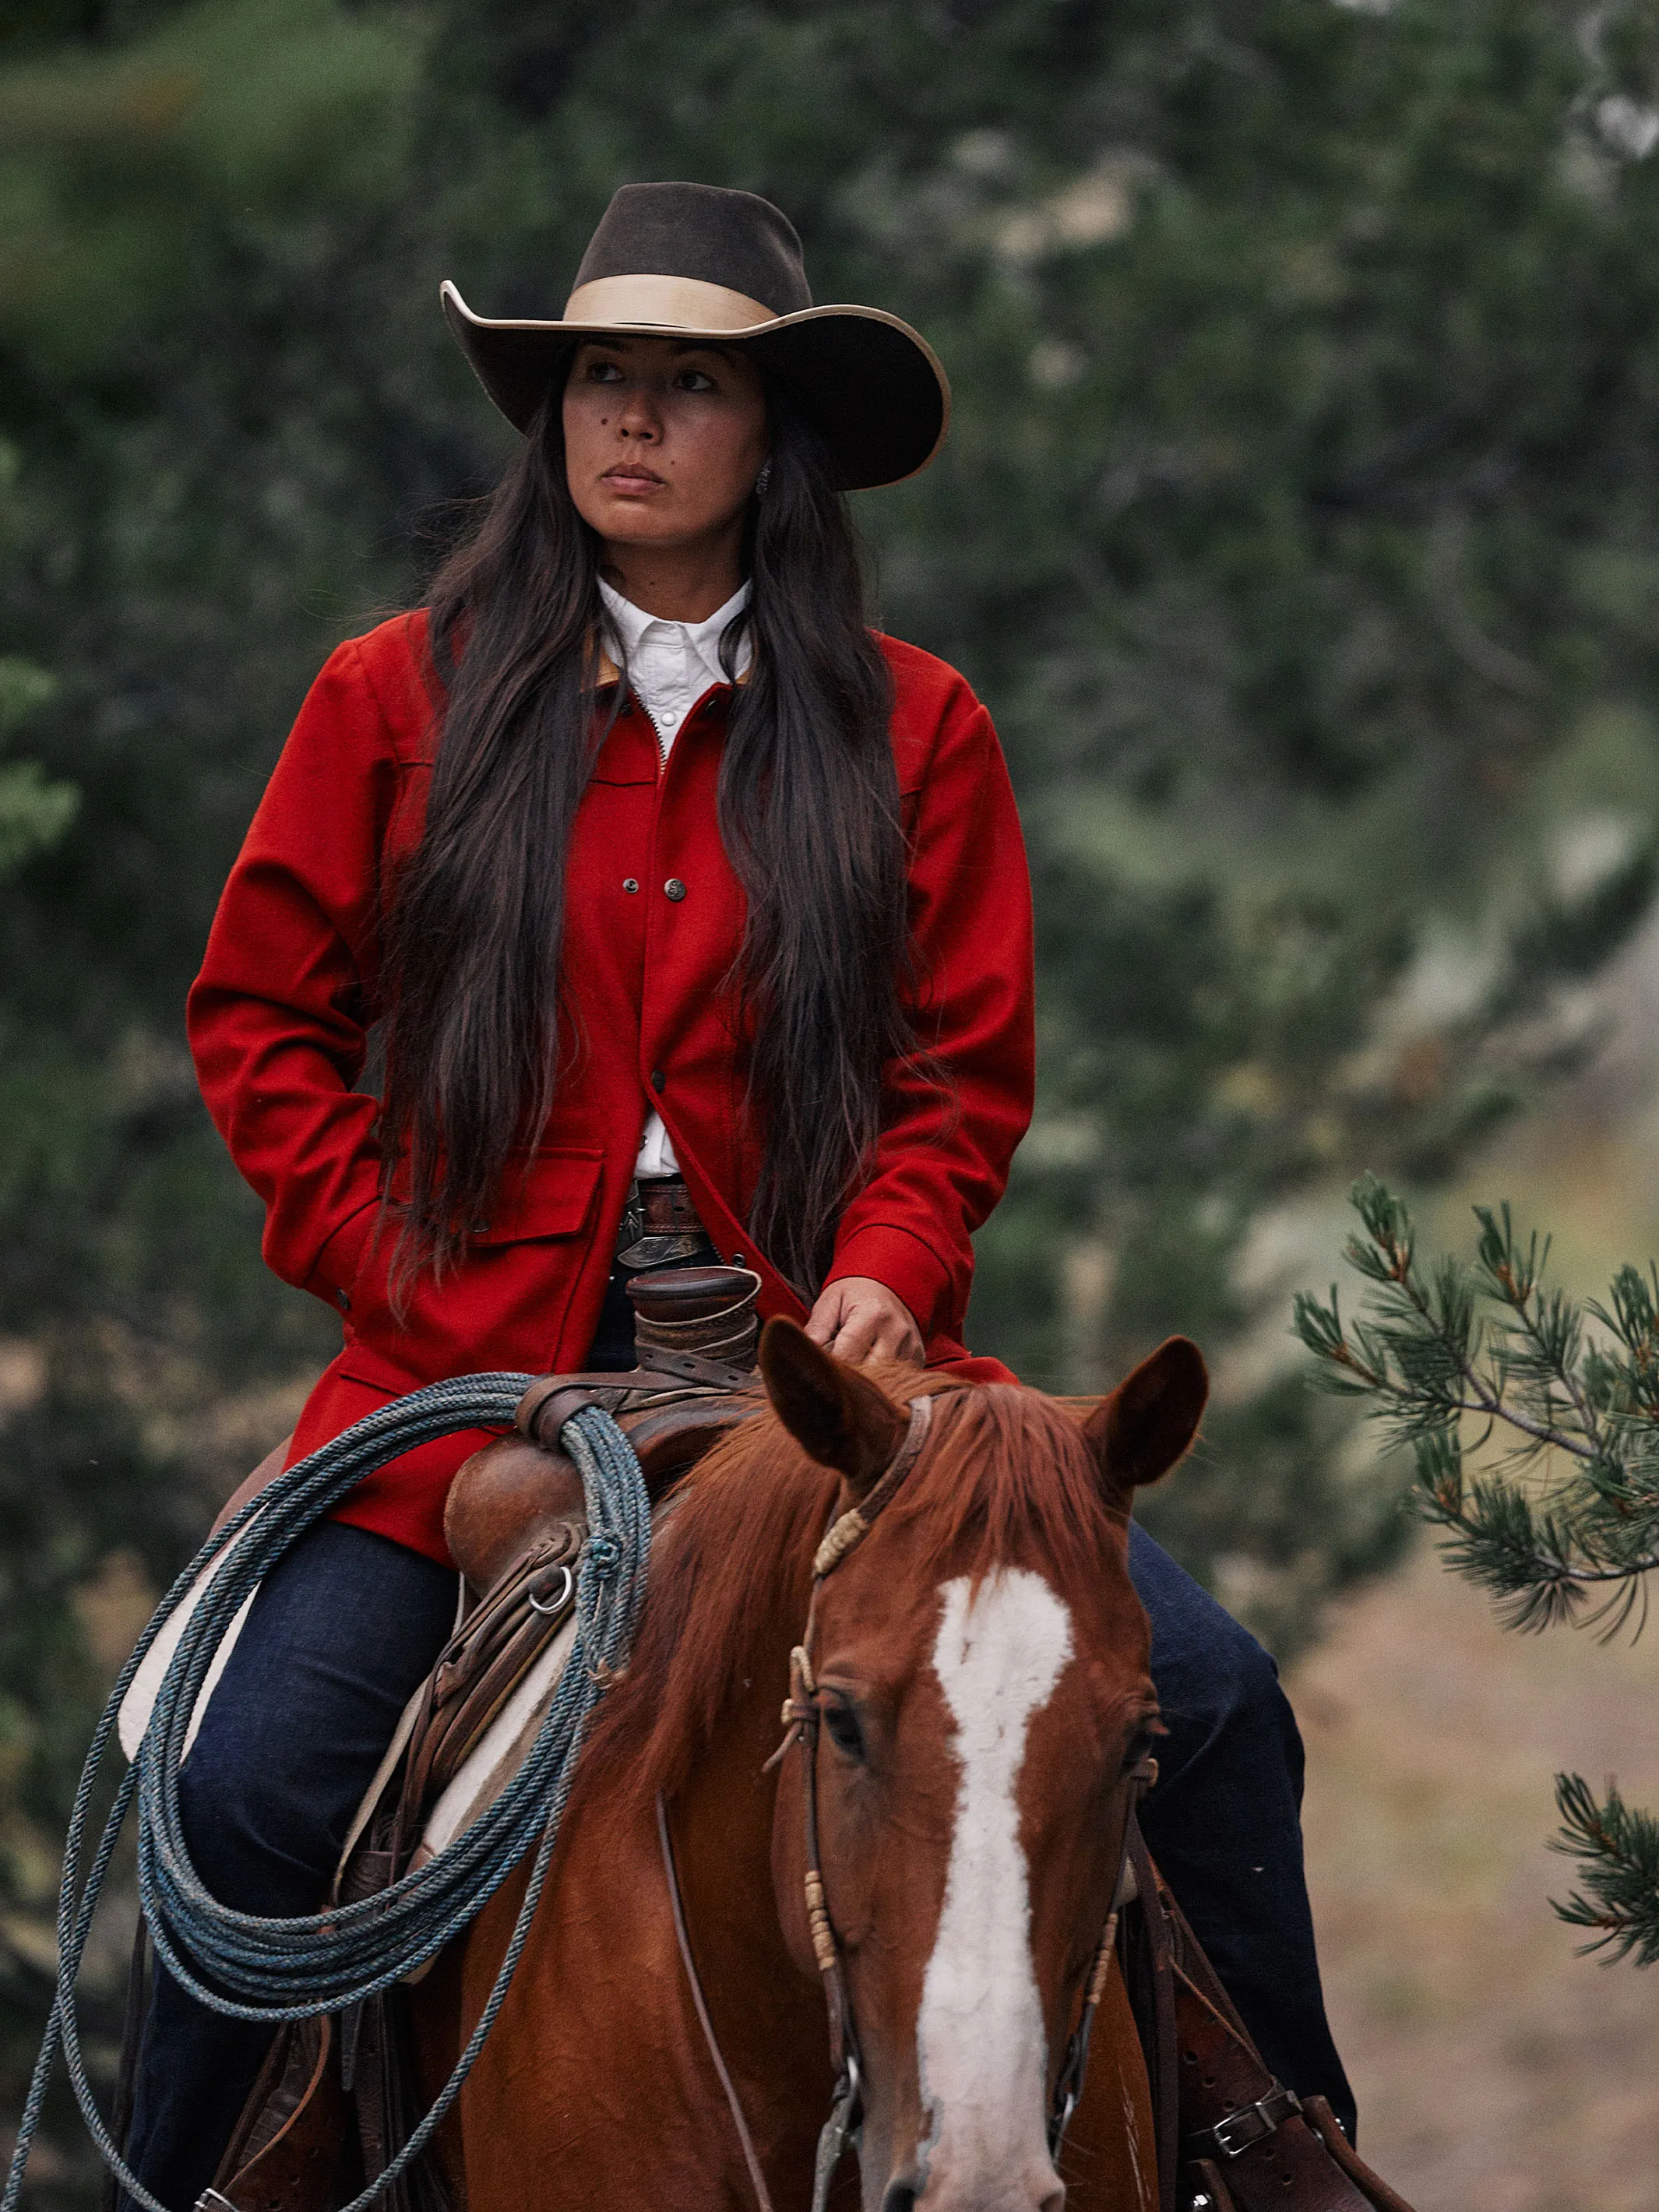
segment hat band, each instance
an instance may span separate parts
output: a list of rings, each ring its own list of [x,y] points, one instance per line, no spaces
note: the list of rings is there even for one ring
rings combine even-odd
[[[608,325],[651,325],[672,329],[740,331],[779,319],[774,310],[732,289],[703,281],[657,274],[636,274],[597,279],[578,288],[568,298],[562,319],[565,322]]]

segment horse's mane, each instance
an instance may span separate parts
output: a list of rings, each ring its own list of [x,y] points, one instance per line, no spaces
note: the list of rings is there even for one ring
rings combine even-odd
[[[628,1668],[604,1704],[587,1746],[611,1788],[674,1795],[739,1690],[752,1679],[759,1653],[793,1644],[805,1620],[813,1554],[836,1499],[840,1476],[810,1459],[769,1407],[733,1431],[686,1480],[666,1513],[653,1551],[649,1595]],[[900,1366],[870,1370],[896,1399],[925,1393],[938,1399],[929,1443],[885,1513],[894,1522],[928,1522],[933,1557],[977,1578],[1023,1546],[1050,1565],[1063,1584],[1097,1571],[1105,1547],[1122,1545],[1123,1518],[1110,1512],[1081,1425],[1056,1401],[1022,1387],[969,1383]]]

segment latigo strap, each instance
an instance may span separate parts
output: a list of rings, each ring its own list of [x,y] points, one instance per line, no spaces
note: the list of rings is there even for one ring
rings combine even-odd
[[[1173,2025],[1173,2082],[1167,2057],[1149,2052],[1160,2122],[1171,2106],[1182,2188],[1177,2202],[1199,2212],[1412,2212],[1412,2207],[1357,2157],[1323,2099],[1301,2100],[1268,2070],[1192,1930],[1141,1844],[1134,1856],[1140,1906],[1149,1923],[1163,1922],[1164,1934],[1149,1945],[1155,1969],[1168,1978],[1168,1997],[1150,2009]]]

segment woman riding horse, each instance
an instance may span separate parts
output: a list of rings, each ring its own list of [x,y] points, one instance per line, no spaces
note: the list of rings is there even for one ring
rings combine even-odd
[[[441,1376],[486,1369],[616,1370],[633,1365],[630,1274],[714,1257],[757,1270],[762,1314],[792,1316],[843,1360],[887,1356],[1012,1380],[962,1345],[975,1231],[1000,1197],[1033,1100],[1033,986],[1029,881],[1013,797],[989,716],[952,669],[868,628],[845,490],[894,483],[927,465],[945,434],[949,390],[932,351],[897,319],[866,307],[812,307],[796,233],[777,209],[746,192],[664,183],[618,191],[592,240],[560,321],[485,320],[445,287],[445,312],[480,381],[525,441],[422,608],[338,647],[307,697],[225,890],[189,1012],[202,1091],[239,1167],[267,1206],[266,1261],[343,1315],[344,1346],[311,1394],[289,1450],[297,1459],[392,1397]],[[261,1587],[180,1778],[191,1856],[212,1893],[241,1911],[281,1916],[314,1911],[399,1714],[452,1630],[456,1583],[441,1525],[447,1485],[477,1436],[446,1438],[391,1462],[289,1553]],[[1271,2066],[1293,2088],[1353,2108],[1322,2010],[1298,1837],[1301,1744],[1269,1658],[1139,1529],[1130,1569],[1153,1626],[1152,1670],[1168,1730],[1143,1823],[1154,1852]],[[204,2009],[159,1971],[143,2037],[128,2155],[151,2190],[181,2208],[208,2186],[268,2046],[268,2032]],[[380,1096],[359,1087],[377,1024],[385,1049]]]

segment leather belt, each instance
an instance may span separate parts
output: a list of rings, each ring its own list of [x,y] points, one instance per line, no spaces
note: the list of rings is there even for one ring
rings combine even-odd
[[[697,1214],[685,1182],[678,1176],[637,1179],[632,1185],[617,1235],[615,1255],[617,1265],[635,1271],[676,1263],[717,1259],[718,1255]]]

